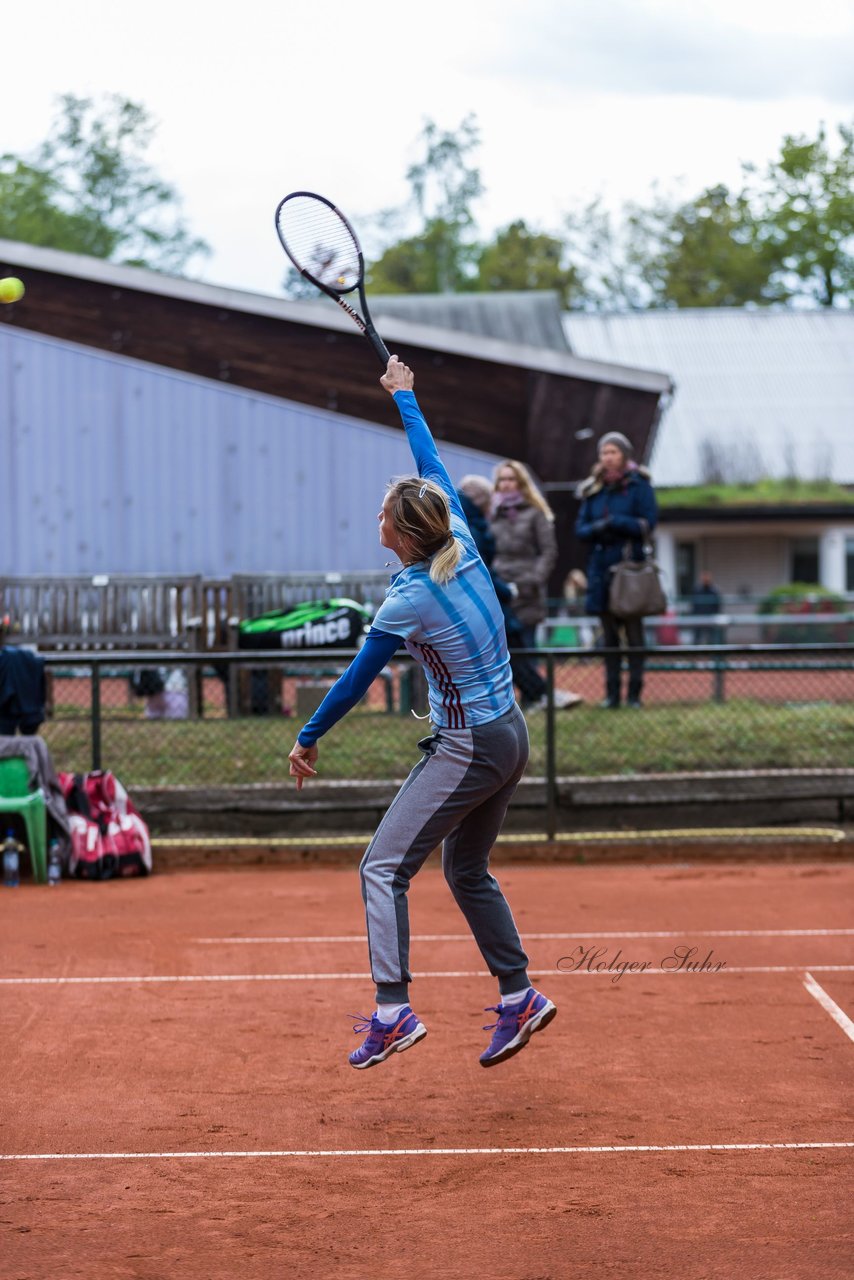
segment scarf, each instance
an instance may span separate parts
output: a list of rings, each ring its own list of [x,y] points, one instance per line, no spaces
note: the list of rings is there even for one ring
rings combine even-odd
[[[629,477],[631,473],[638,470],[638,465],[634,462],[630,460],[625,467],[614,470],[608,470],[602,467],[600,471],[600,477],[603,483],[607,487],[612,487],[624,483]]]
[[[510,521],[515,521],[518,517],[520,510],[528,505],[527,501],[520,491],[511,491],[510,492],[496,493],[492,502],[492,515],[500,513],[507,516]]]

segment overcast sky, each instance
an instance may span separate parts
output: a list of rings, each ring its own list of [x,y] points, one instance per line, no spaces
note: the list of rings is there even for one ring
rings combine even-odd
[[[141,6],[106,0],[42,0],[4,15],[4,72],[0,80],[0,151],[26,152],[46,135],[57,94],[121,93],[145,104],[160,124],[151,161],[182,193],[187,220],[215,251],[196,271],[207,281],[276,294],[285,265],[272,224],[278,198],[297,187],[318,190],[338,203],[356,221],[406,200],[406,168],[417,158],[416,141],[426,118],[453,130],[469,112],[477,116],[483,143],[476,158],[487,193],[475,210],[484,233],[519,217],[544,230],[559,229],[562,213],[600,194],[609,205],[648,198],[652,182],[688,196],[717,181],[737,183],[742,160],[762,164],[776,154],[783,135],[854,121],[854,0],[492,0],[432,0],[426,5],[390,6],[355,0],[245,0],[218,5],[198,0],[149,0]]]

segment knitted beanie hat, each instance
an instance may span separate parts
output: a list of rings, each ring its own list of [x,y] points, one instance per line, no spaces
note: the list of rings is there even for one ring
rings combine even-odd
[[[624,455],[629,460],[633,454],[633,446],[627,437],[621,433],[614,431],[605,434],[598,440],[597,453],[601,453],[602,448],[609,444],[615,445]]]

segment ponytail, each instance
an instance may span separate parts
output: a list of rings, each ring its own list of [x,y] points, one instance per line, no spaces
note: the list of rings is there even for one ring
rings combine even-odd
[[[432,581],[439,585],[445,585],[455,576],[456,568],[463,554],[462,543],[455,537],[451,537],[449,541],[433,556],[430,565],[429,575]]]

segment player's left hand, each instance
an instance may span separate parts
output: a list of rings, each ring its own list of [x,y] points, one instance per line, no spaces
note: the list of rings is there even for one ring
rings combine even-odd
[[[317,770],[313,767],[318,757],[318,748],[316,744],[309,747],[304,747],[297,741],[289,754],[290,765],[289,770],[290,776],[296,778],[297,790],[301,790],[305,779],[316,776]]]

